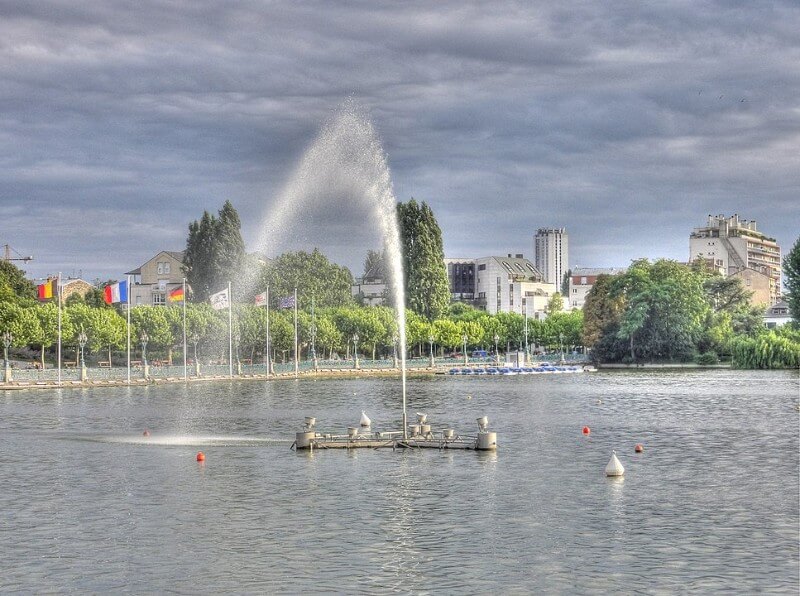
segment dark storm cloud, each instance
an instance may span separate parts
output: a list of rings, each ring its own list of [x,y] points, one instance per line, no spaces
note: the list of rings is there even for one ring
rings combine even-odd
[[[449,256],[532,251],[532,235],[541,226],[566,226],[570,234],[571,264],[619,266],[638,256],[687,258],[689,231],[711,213],[735,213],[754,219],[787,250],[798,234],[800,95],[800,13],[795,2],[596,3],[462,2],[236,2],[89,2],[0,3],[0,222],[0,240],[37,259],[26,266],[32,275],[82,270],[86,276],[117,277],[161,249],[182,249],[188,222],[232,199],[242,215],[246,240],[252,241],[300,156],[341,100],[352,96],[369,108],[384,142],[398,198],[428,200],[438,217]],[[316,246],[356,270],[375,241],[367,220],[344,201],[310,213],[286,247]]]

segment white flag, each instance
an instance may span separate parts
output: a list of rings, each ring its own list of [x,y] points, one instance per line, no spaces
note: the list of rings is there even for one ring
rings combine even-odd
[[[228,288],[220,292],[210,295],[209,299],[212,307],[215,310],[221,310],[229,307],[229,301]]]
[[[258,294],[255,297],[255,306],[266,306],[267,300],[267,294],[268,293],[265,292]]]

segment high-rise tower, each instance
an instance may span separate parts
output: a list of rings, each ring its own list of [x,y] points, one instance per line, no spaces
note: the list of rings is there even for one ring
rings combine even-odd
[[[565,228],[540,228],[535,235],[534,240],[535,266],[542,274],[546,283],[554,284],[556,288],[560,288],[564,273],[568,268],[568,236]]]

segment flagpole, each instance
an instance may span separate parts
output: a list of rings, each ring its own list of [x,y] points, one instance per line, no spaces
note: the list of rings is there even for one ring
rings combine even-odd
[[[126,316],[127,324],[127,384],[130,385],[131,381],[131,325],[130,321],[131,301],[131,278],[130,274],[127,278],[127,312]]]
[[[58,377],[58,386],[62,385],[61,357],[62,349],[62,287],[61,272],[59,272],[58,277],[58,342],[57,355]]]
[[[295,372],[295,376],[297,379],[299,372],[299,365],[298,342],[298,315],[297,292],[297,287],[294,290],[294,341],[295,361],[294,366]]]
[[[271,373],[270,332],[270,321],[269,317],[270,313],[269,308],[269,286],[267,286],[266,291],[266,306],[267,310],[266,333],[266,363],[267,367],[266,372],[266,377],[269,378]]]
[[[229,374],[230,378],[233,378],[232,353],[232,302],[231,287],[231,283],[229,280],[228,287],[228,295],[229,317]]]
[[[184,276],[183,281],[183,347],[184,381],[188,381],[187,354],[187,345],[186,322],[186,279]]]

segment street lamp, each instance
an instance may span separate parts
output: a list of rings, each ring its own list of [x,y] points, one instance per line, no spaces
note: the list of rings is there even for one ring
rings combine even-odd
[[[88,339],[87,336],[82,329],[78,336],[78,340],[80,349],[80,369],[81,367],[80,375],[81,381],[86,380],[86,371],[84,353],[84,349]]]
[[[13,336],[11,332],[7,330],[2,335],[2,339],[4,347],[4,382],[8,382],[11,380],[10,375],[10,365],[8,357],[8,351],[11,345],[13,340]]]
[[[433,368],[435,367],[435,361],[433,349],[433,343],[435,339],[433,335],[432,334],[428,336],[428,339],[430,347],[430,367]]]
[[[148,341],[149,341],[149,337],[147,333],[143,331],[140,337],[140,341],[142,346],[142,355],[143,364],[146,368],[147,366],[146,349]]]
[[[191,335],[190,341],[192,342],[194,350],[194,360],[195,372],[196,376],[200,377],[200,364],[197,358],[197,346],[199,342],[199,337],[197,333]]]
[[[464,364],[468,366],[468,359],[467,350],[466,346],[468,338],[467,334],[463,334],[462,337],[463,346]]]
[[[496,363],[499,363],[499,357],[498,346],[499,336],[496,332],[493,337],[495,346],[495,355]]]
[[[312,322],[310,326],[311,345],[310,348],[310,355],[316,366],[316,360],[315,343],[317,331],[316,325]]]
[[[358,369],[359,367],[358,346],[359,336],[357,332],[353,334],[354,350],[354,369]]]
[[[528,314],[527,301],[525,307],[524,331],[525,345],[524,360],[526,366],[530,364],[529,353],[528,326]]]
[[[563,345],[563,333],[559,333],[560,348],[561,356],[561,361],[560,359],[561,364],[564,364],[565,362],[564,350]]]

